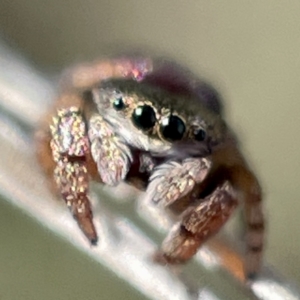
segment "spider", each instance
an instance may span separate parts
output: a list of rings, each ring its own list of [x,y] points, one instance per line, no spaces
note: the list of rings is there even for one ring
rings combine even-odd
[[[42,120],[36,135],[38,159],[45,172],[67,205],[82,231],[92,245],[97,245],[98,237],[93,221],[92,208],[89,199],[89,181],[94,180],[106,185],[115,186],[122,182],[126,182],[144,191],[145,201],[161,207],[177,216],[177,220],[156,254],[156,260],[171,264],[184,263],[192,257],[203,243],[219,231],[229,218],[240,201],[243,205],[246,234],[245,243],[246,247],[245,271],[249,278],[258,273],[262,258],[264,227],[261,189],[257,179],[251,170],[239,149],[237,140],[233,132],[225,123],[220,97],[214,89],[186,69],[170,61],[139,56],[123,56],[80,65],[68,71],[62,82],[62,89],[53,107]]]

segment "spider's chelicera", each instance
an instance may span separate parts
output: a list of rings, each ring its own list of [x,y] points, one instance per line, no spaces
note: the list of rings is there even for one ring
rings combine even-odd
[[[123,181],[145,190],[145,201],[168,209],[178,216],[178,220],[156,254],[156,259],[168,263],[182,263],[191,258],[205,241],[219,231],[229,218],[239,202],[243,203],[246,227],[246,250],[245,269],[249,277],[259,271],[263,245],[264,221],[261,204],[261,189],[255,176],[249,168],[237,145],[236,138],[223,119],[221,104],[216,92],[209,86],[183,68],[164,60],[153,60],[141,57],[122,57],[77,67],[67,77],[63,91],[56,101],[54,109],[46,116],[37,133],[38,153],[41,164],[66,203],[83,232],[92,244],[97,245],[98,237],[93,221],[93,216],[89,196],[89,180],[95,180],[101,183],[114,186]]]

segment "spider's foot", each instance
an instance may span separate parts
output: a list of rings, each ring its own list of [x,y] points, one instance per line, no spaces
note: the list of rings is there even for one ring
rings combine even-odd
[[[81,229],[90,242],[91,245],[93,246],[97,246],[98,242],[99,239],[95,228],[93,222],[92,222],[89,220],[77,220]]]

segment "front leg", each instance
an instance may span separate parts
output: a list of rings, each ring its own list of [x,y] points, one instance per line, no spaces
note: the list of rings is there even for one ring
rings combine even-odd
[[[131,154],[129,149],[113,132],[109,124],[105,122],[100,115],[92,116],[88,123],[89,131],[89,138],[88,138],[86,124],[82,112],[82,106],[80,102],[69,102],[78,105],[57,108],[51,117],[42,129],[36,133],[38,148],[38,156],[43,167],[55,192],[61,195],[81,229],[85,235],[93,245],[97,244],[98,238],[96,230],[93,221],[93,216],[89,196],[89,182],[91,178],[109,185],[115,185],[124,180],[130,166],[131,158]],[[70,94],[66,99],[74,100]]]
[[[57,113],[54,117],[50,126],[51,130],[51,139],[50,144],[53,160],[56,164],[53,176],[57,187],[61,195],[83,232],[93,245],[97,244],[98,238],[95,227],[93,223],[93,217],[89,197],[89,179],[87,158],[89,150],[89,143],[86,134],[86,126],[80,111],[77,107],[71,106],[72,107],[58,109]]]
[[[227,221],[238,204],[235,194],[231,186],[228,182],[224,182],[221,186],[217,187],[212,194],[203,199],[200,199],[184,212],[181,221],[175,224],[166,238],[163,243],[160,250],[155,255],[155,260],[160,263],[169,263],[174,264],[186,262],[188,260],[194,255],[202,244],[218,232]]]
[[[181,163],[173,161],[165,163],[154,169],[153,175],[150,178],[151,181],[147,189],[146,196],[146,202],[151,201],[159,205],[172,210],[181,215],[181,220],[175,224],[163,243],[161,249],[155,254],[155,260],[161,263],[181,263],[186,261],[191,258],[205,241],[219,231],[221,227],[225,224],[237,204],[236,196],[230,184],[226,182],[217,187],[212,193],[203,199],[199,199],[199,194],[201,190],[201,184],[208,174],[211,168],[211,162],[206,158],[186,158]]]

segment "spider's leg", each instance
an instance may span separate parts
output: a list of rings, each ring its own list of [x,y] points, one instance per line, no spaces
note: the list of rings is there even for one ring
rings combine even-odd
[[[60,96],[56,101],[53,108],[52,108],[41,118],[35,133],[36,154],[39,164],[47,178],[47,182],[52,192],[58,196],[60,196],[60,192],[55,181],[53,177],[54,171],[57,164],[53,158],[53,152],[50,145],[52,138],[52,134],[49,125],[53,123],[53,117],[57,115],[57,111],[63,108],[66,108],[74,106],[82,109],[84,100],[82,96],[79,94],[73,93],[65,93]],[[87,153],[86,158],[89,173],[94,180],[101,181],[97,169],[96,165],[91,157],[90,153]]]
[[[88,196],[89,190],[89,178],[87,156],[88,158],[89,144],[86,132],[85,123],[78,107],[72,106],[71,107],[58,109],[56,114],[53,118],[50,128],[52,137],[50,144],[52,151],[53,159],[56,164],[54,171],[54,179],[57,185],[59,192],[66,203],[83,232],[93,245],[97,244],[98,238],[95,227],[93,223],[93,218],[90,201]]]
[[[219,186],[209,195],[203,199],[198,199],[199,195],[199,188],[211,169],[211,162],[206,158],[187,158],[180,163],[171,161],[163,164],[155,169],[150,179],[151,181],[147,189],[146,195],[146,199],[165,207],[170,207],[174,212],[174,207],[177,212],[184,211],[179,222],[175,224],[166,238],[156,256],[157,261],[169,263],[181,263],[191,258],[205,241],[219,231],[226,222],[234,209],[237,205],[236,196],[231,185],[227,181]]]
[[[218,151],[213,152],[213,161],[219,165],[219,170],[222,171],[224,178],[227,178],[231,183],[243,205],[245,228],[245,244],[246,248],[245,269],[245,275],[250,279],[254,277],[259,271],[261,267],[263,252],[265,227],[265,223],[262,204],[262,192],[258,180],[250,169],[235,143],[232,143]]]
[[[236,190],[240,193],[243,201],[244,218],[246,230],[245,242],[246,246],[245,272],[248,278],[250,279],[254,278],[260,269],[262,261],[264,241],[265,223],[262,205],[262,194],[260,186],[255,176],[248,168],[245,163],[240,165],[237,165],[228,169],[232,184]]]
[[[52,151],[50,145],[51,139],[52,139],[50,130],[49,125],[52,119],[52,112],[44,116],[44,118],[40,121],[39,126],[35,133],[36,154],[39,164],[47,178],[47,183],[50,189],[53,194],[59,194],[56,184],[53,179],[53,176],[56,165],[55,161],[53,160]]]
[[[199,199],[183,213],[181,221],[175,224],[164,241],[160,249],[155,256],[155,260],[161,263],[168,263],[173,264],[182,263],[190,259],[197,251],[202,244],[219,231],[229,218],[237,205],[236,196],[230,184],[227,181],[218,187],[209,195],[203,199]]]

